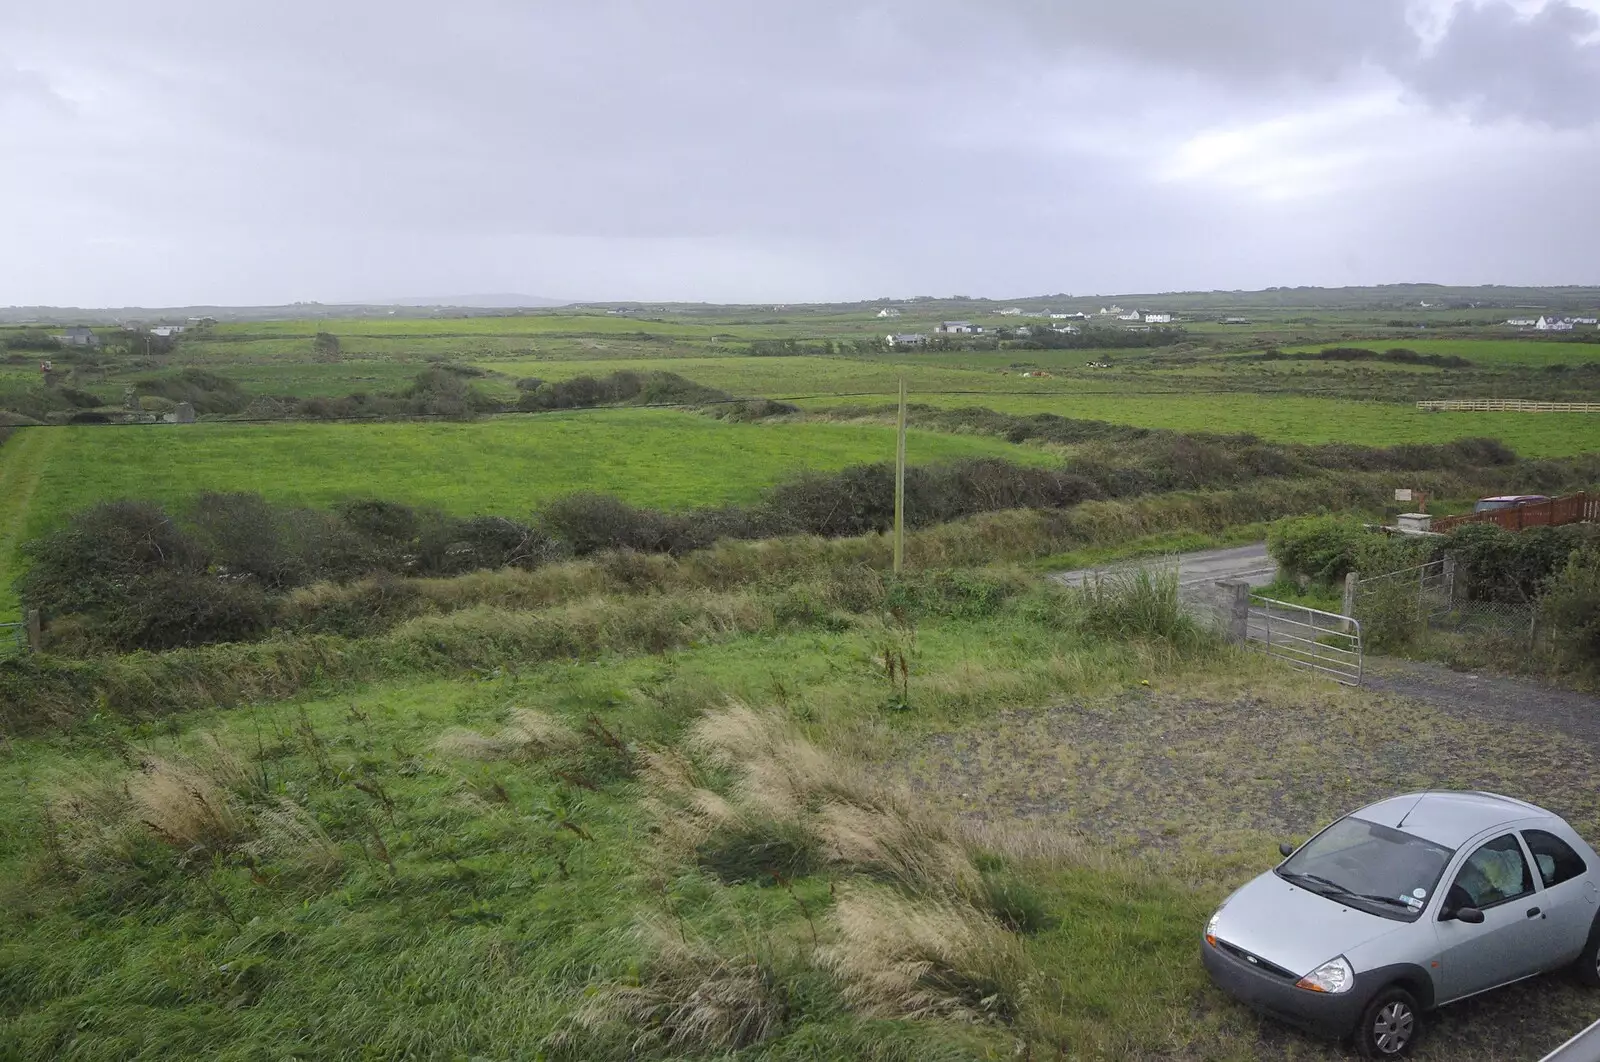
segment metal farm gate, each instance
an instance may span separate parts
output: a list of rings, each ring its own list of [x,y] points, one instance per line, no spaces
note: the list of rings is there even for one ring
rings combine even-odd
[[[1251,593],[1244,643],[1251,648],[1300,668],[1324,674],[1345,685],[1360,686],[1365,676],[1361,624],[1353,618],[1264,597]]]

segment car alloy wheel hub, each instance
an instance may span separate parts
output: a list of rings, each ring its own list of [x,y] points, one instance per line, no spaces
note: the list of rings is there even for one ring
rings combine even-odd
[[[1414,1026],[1414,1018],[1410,1008],[1402,1002],[1392,1002],[1381,1009],[1374,1024],[1373,1033],[1376,1045],[1380,1051],[1386,1054],[1395,1054],[1402,1050],[1411,1038]]]

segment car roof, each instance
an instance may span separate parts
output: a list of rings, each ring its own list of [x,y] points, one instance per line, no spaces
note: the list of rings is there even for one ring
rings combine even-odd
[[[1553,813],[1521,800],[1485,792],[1430,791],[1393,797],[1368,806],[1354,813],[1356,817],[1395,828],[1452,849],[1457,848],[1481,832],[1516,821],[1534,818],[1557,819]]]
[[[1487,497],[1478,500],[1487,502],[1492,501],[1518,501],[1530,499],[1540,499],[1548,497],[1544,495],[1530,494],[1528,495],[1506,495]]]

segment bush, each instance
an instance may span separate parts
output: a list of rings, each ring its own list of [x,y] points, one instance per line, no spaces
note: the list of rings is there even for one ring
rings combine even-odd
[[[1358,523],[1339,517],[1313,517],[1281,521],[1273,525],[1268,534],[1268,550],[1270,555],[1286,573],[1326,584],[1334,583],[1356,568],[1356,557],[1363,537],[1371,534]]]
[[[1459,584],[1466,597],[1473,600],[1513,603],[1523,603],[1536,599],[1548,578],[1563,567],[1574,552],[1600,546],[1600,530],[1591,525],[1534,528],[1520,533],[1509,531],[1493,524],[1468,524],[1456,529],[1439,548],[1439,553],[1451,553],[1457,559]]]
[[[1544,586],[1545,593],[1541,603],[1541,618],[1550,639],[1559,667],[1593,678],[1600,677],[1600,548],[1592,547],[1570,553],[1564,567],[1549,578]]]
[[[214,373],[194,368],[187,368],[174,375],[143,379],[134,384],[135,391],[140,397],[140,407],[153,411],[169,411],[179,403],[189,402],[198,414],[229,414],[241,412],[248,406],[250,398],[235,382]]]

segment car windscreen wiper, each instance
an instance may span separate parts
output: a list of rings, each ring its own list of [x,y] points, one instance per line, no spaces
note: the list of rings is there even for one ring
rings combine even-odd
[[[1285,878],[1297,882],[1310,882],[1330,888],[1341,894],[1354,895],[1348,888],[1337,882],[1317,875],[1299,872],[1281,871],[1281,875]],[[1311,889],[1310,891],[1322,894],[1322,889]]]
[[[1382,895],[1358,893],[1339,883],[1318,875],[1296,872],[1281,872],[1285,878],[1297,881],[1308,881],[1331,888],[1336,896],[1387,905],[1408,910],[1416,910],[1414,906],[1394,897]],[[1320,894],[1327,895],[1318,889],[1310,889]]]
[[[1411,911],[1420,910],[1420,903],[1414,905],[1394,897],[1374,894],[1348,893],[1342,894],[1353,898],[1396,907]]]

